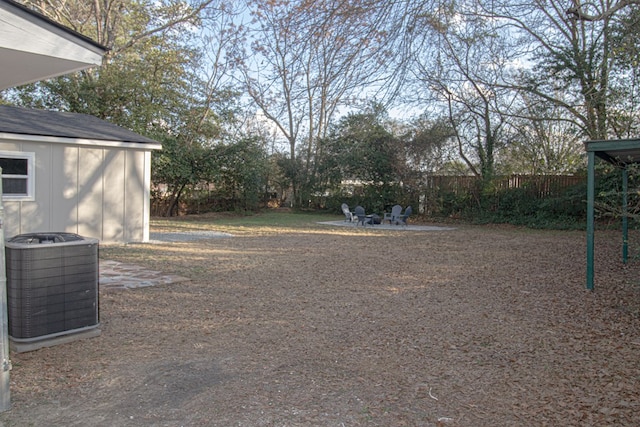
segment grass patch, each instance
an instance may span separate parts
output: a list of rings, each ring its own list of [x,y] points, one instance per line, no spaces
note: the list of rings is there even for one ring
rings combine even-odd
[[[184,217],[164,218],[151,218],[151,226],[154,231],[163,232],[179,232],[205,230],[222,231],[238,234],[262,232],[276,232],[283,229],[292,230],[307,230],[311,228],[322,227],[318,222],[339,220],[345,218],[341,215],[334,215],[323,213],[317,213],[270,210],[250,215],[244,215],[228,213],[218,214],[192,215]]]

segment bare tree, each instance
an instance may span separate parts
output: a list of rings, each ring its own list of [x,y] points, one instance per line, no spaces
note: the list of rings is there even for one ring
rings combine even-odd
[[[528,54],[528,60],[532,65],[517,78],[505,83],[505,87],[520,91],[536,98],[540,103],[558,106],[580,127],[588,139],[604,139],[608,137],[610,127],[608,118],[614,55],[612,47],[612,24],[610,16],[591,22],[572,19],[566,15],[563,2],[559,0],[535,0],[530,3],[516,7],[510,1],[489,3],[482,6],[483,15],[502,22],[514,36],[523,40],[520,49]]]
[[[357,103],[356,92],[367,85],[373,83],[381,70],[385,68],[384,53],[380,50],[384,40],[379,24],[380,15],[363,2],[348,3],[343,1],[328,0],[324,1],[306,1],[301,9],[304,19],[311,30],[309,48],[305,70],[308,117],[307,124],[307,150],[305,162],[305,171],[308,176],[311,162],[322,148],[319,143],[326,134],[329,123],[339,107],[348,102]]]
[[[561,121],[555,128],[568,130],[567,140],[604,139],[611,136],[628,135],[637,127],[637,63],[634,46],[636,38],[628,36],[624,41],[628,58],[621,60],[620,40],[637,25],[637,19],[630,19],[636,1],[621,0],[614,2],[579,3],[575,0],[574,14],[567,15],[567,2],[560,0],[534,0],[528,3],[496,0],[430,1],[391,2],[398,6],[392,18],[397,31],[388,33],[393,40],[405,100],[413,98],[414,104],[432,110],[440,108],[449,113],[452,123],[456,126],[461,158],[479,175],[484,163],[490,171],[491,151],[510,139],[509,133],[500,133],[510,121],[536,123]]]
[[[640,0],[621,0],[613,2],[593,1],[589,1],[573,0],[573,6],[565,11],[569,19],[588,21],[595,21],[609,19],[615,14],[621,10],[634,5],[640,5]]]
[[[527,97],[523,95],[524,110],[520,117],[515,117],[510,121],[509,132],[510,144],[502,155],[508,173],[519,173],[535,175],[542,174],[567,174],[574,173],[583,167],[584,150],[581,132],[572,122],[566,119],[566,113],[559,107],[552,105],[542,105],[538,103],[529,103]]]
[[[506,39],[494,21],[478,15],[473,3],[454,9],[444,7],[423,15],[420,35],[423,39],[421,44],[414,43],[414,73],[422,99],[430,97],[443,108],[453,130],[457,142],[459,155],[473,173],[490,181],[494,174],[497,150],[505,143],[501,135],[509,116],[504,112],[514,104],[514,92],[502,87],[512,54]]]
[[[162,2],[156,2],[148,0],[137,2],[125,0],[24,0],[25,5],[32,7],[39,12],[91,38],[109,49],[105,61],[154,35],[159,34],[184,25],[190,26],[198,22],[200,15],[205,9],[218,7],[219,0],[200,0],[192,1],[188,4],[181,0],[170,0]],[[133,18],[138,12],[151,13],[154,17],[153,22],[133,22]]]
[[[326,0],[319,1],[300,0],[277,2],[253,1],[249,3],[254,17],[248,36],[252,48],[238,61],[247,92],[263,115],[277,127],[288,144],[294,195],[296,199],[303,180],[311,174],[310,167],[314,157],[321,148],[317,143],[326,132],[328,123],[341,106],[350,108],[357,102],[358,90],[372,82],[384,66],[384,62],[375,57],[385,40],[379,27],[380,15],[375,2]],[[307,142],[306,150],[300,151],[301,142]]]

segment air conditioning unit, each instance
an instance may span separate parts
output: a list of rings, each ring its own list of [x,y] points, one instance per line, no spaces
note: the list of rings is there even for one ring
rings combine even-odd
[[[98,240],[83,237],[70,233],[34,233],[15,236],[5,243],[6,255],[7,295],[9,336],[15,351],[27,351],[61,342],[77,334],[92,336],[99,335],[99,288]]]

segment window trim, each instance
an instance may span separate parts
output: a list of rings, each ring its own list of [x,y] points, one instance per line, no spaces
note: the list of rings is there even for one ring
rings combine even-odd
[[[0,151],[0,158],[20,159],[27,160],[27,173],[26,177],[27,183],[27,194],[2,194],[2,201],[35,201],[35,152],[4,151]],[[6,174],[2,173],[2,178],[24,178],[26,175],[16,175]]]

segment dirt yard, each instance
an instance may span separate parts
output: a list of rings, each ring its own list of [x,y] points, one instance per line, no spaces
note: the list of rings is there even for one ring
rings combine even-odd
[[[0,426],[328,426],[640,426],[640,260],[636,257],[627,267],[620,264],[620,232],[596,233],[596,290],[585,291],[585,232],[535,231],[504,227],[461,226],[449,231],[410,231],[368,230],[312,224],[307,231],[278,229],[238,233],[229,238],[210,238],[197,241],[102,247],[100,258],[130,263],[192,279],[188,281],[136,289],[100,289],[102,336],[26,353],[12,353],[12,409],[0,415]]]

